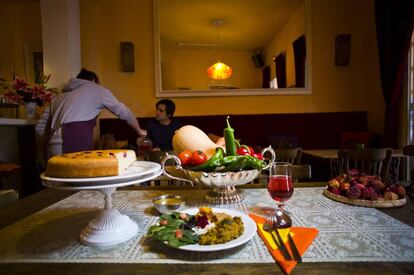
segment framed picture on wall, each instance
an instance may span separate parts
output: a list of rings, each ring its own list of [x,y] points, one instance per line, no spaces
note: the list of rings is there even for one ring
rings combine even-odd
[[[41,46],[39,45],[35,45],[25,44],[24,47],[24,56],[26,75],[26,80],[30,83],[41,83],[43,76],[44,73],[43,68],[43,51]]]

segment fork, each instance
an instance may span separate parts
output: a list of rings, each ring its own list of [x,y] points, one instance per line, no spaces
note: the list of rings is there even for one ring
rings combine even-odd
[[[285,260],[292,260],[292,257],[288,251],[281,237],[280,236],[279,232],[275,229],[273,225],[268,222],[266,222],[265,224],[264,222],[263,229],[268,232],[269,232],[273,239],[273,240],[278,248],[279,248]],[[277,240],[273,233],[275,230],[278,238]]]

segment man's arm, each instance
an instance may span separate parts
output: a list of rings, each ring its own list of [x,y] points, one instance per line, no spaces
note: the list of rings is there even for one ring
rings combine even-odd
[[[139,136],[144,136],[148,135],[146,130],[141,128],[139,123],[137,119],[128,107],[127,107],[116,99],[109,90],[105,89],[104,93],[103,102],[104,107],[108,109],[111,112],[116,115],[121,119],[126,121],[131,127],[135,129],[135,130]]]

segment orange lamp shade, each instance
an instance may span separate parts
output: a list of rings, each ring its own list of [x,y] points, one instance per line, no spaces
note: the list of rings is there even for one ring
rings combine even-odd
[[[208,77],[209,77],[216,80],[221,80],[228,79],[232,74],[232,68],[223,63],[219,61],[211,66],[207,69],[207,73]]]

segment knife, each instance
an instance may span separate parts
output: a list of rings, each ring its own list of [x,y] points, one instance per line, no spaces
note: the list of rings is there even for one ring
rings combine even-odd
[[[278,245],[286,261],[287,260],[292,260],[292,258],[286,247],[280,234],[277,228],[273,228],[275,229],[273,230],[276,234],[278,241]],[[273,235],[272,233],[271,235]]]
[[[294,260],[295,260],[299,263],[303,262],[302,261],[301,255],[300,254],[294,242],[292,237],[291,236],[289,232],[288,234],[288,241],[291,248]]]

